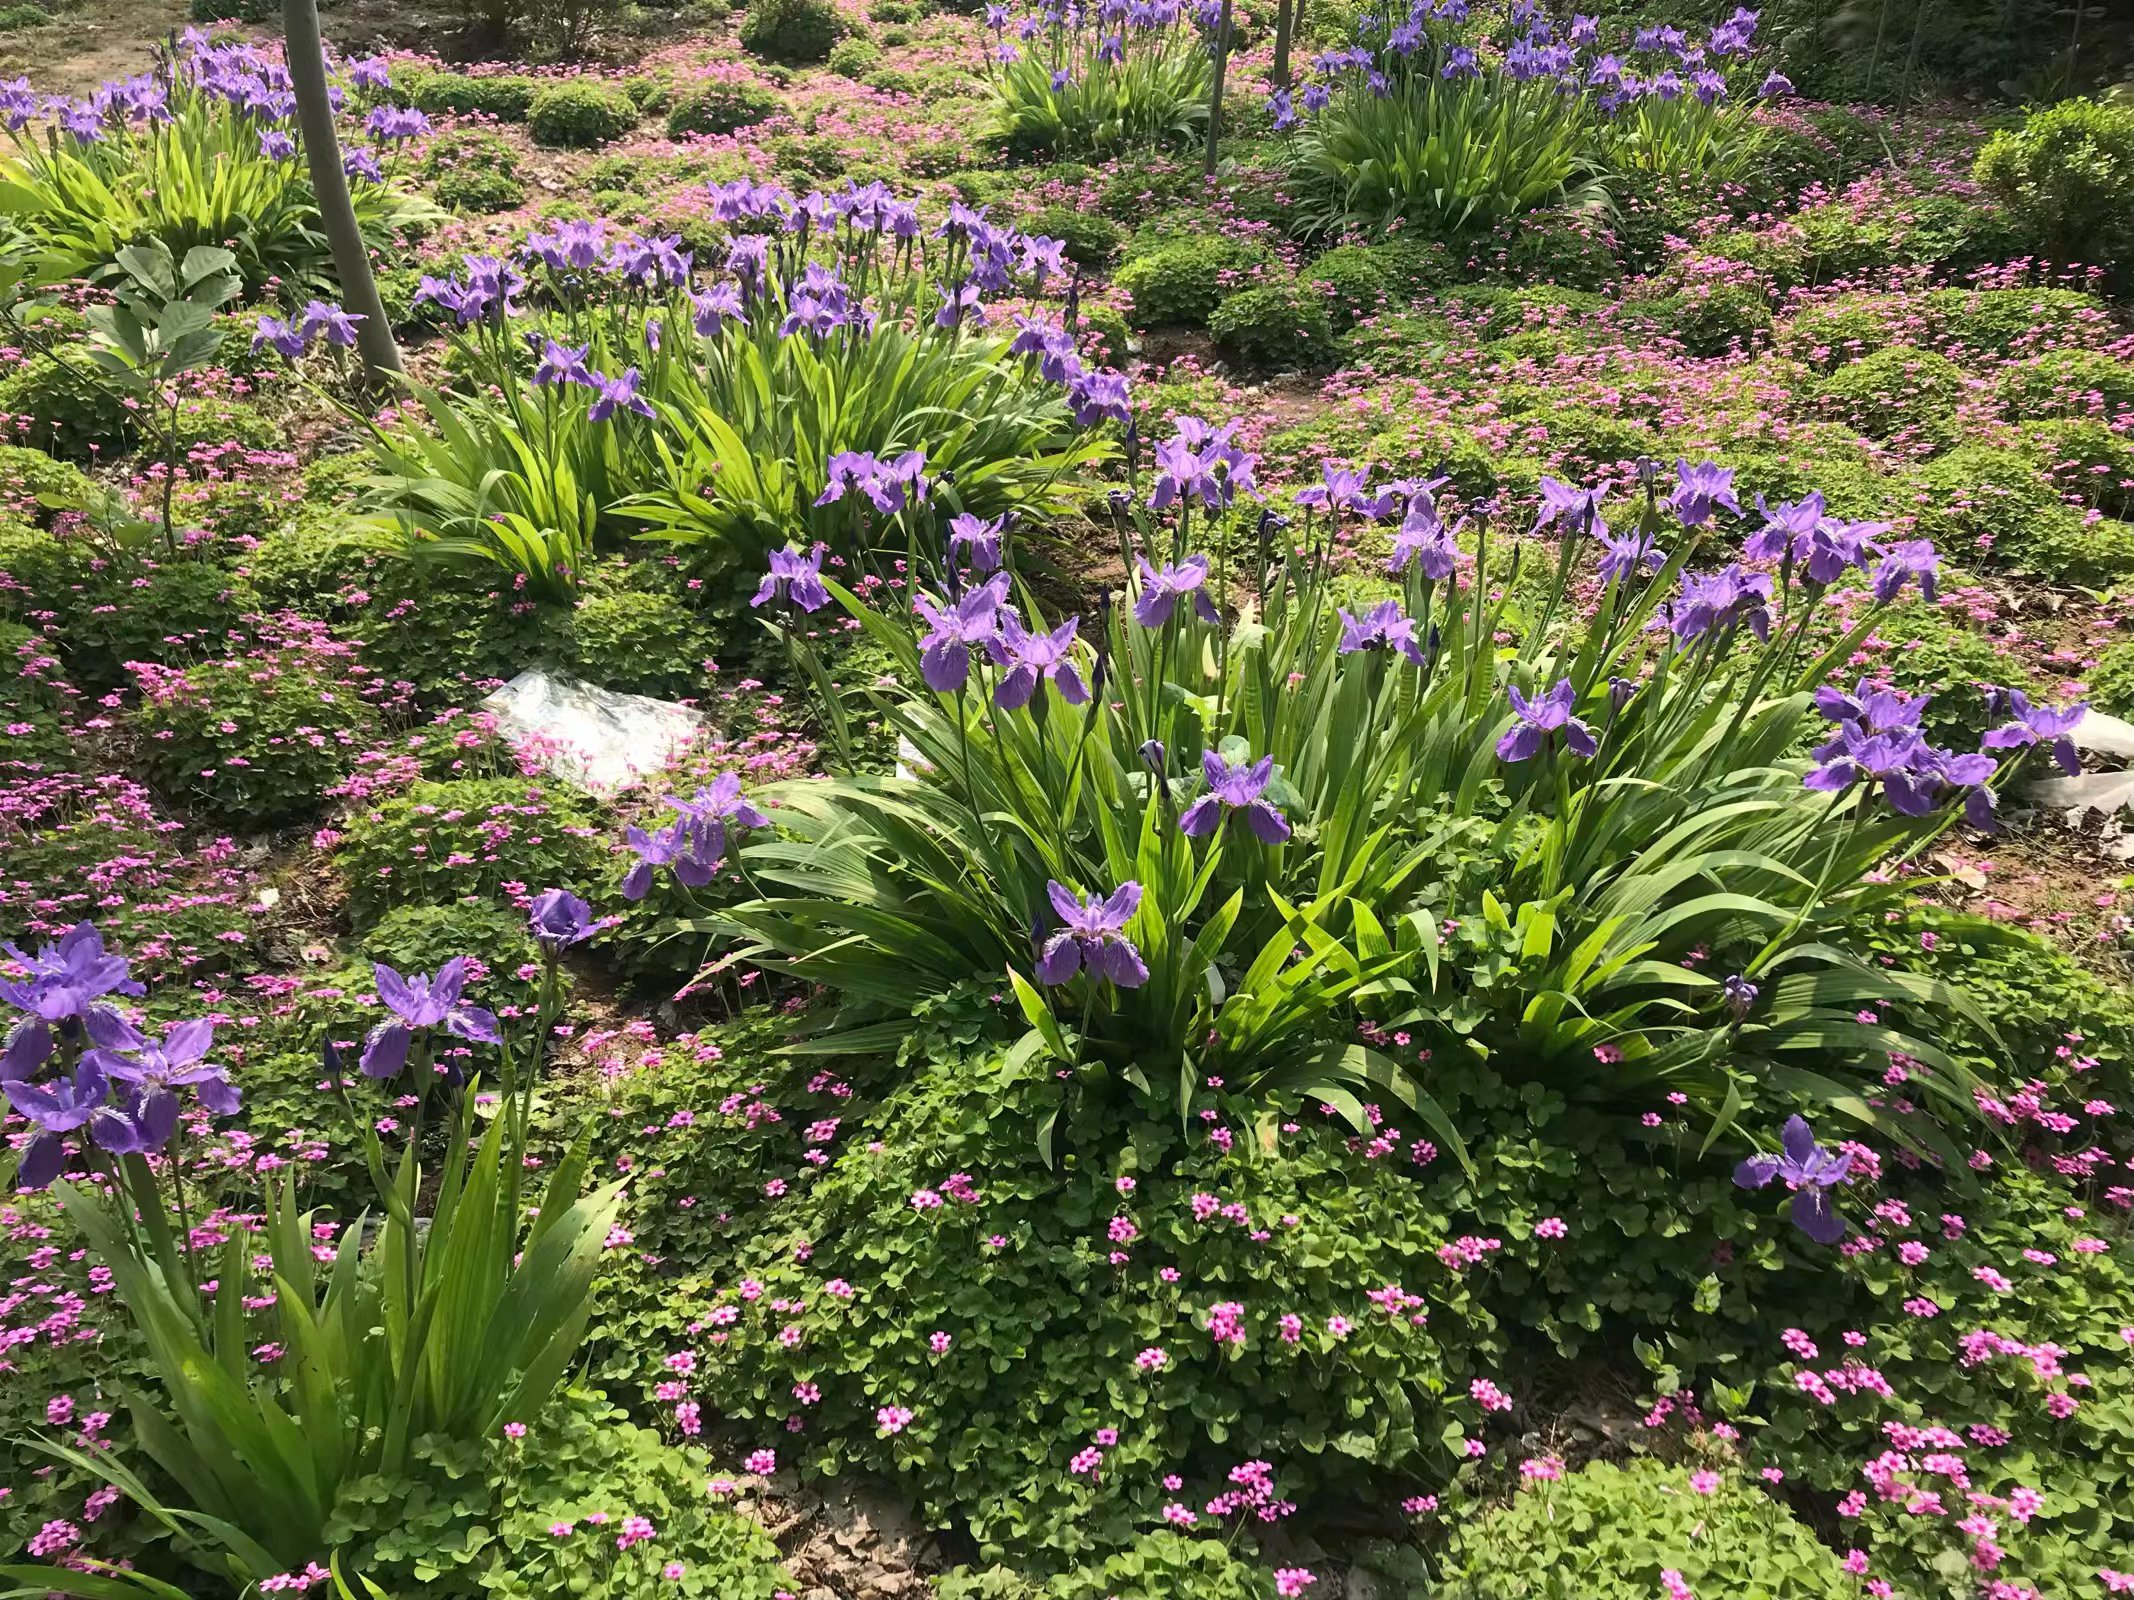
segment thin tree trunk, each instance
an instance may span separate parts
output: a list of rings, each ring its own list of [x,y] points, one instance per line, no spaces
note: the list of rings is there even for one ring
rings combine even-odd
[[[1211,179],[1216,171],[1232,20],[1232,0],[1223,0],[1218,25],[1207,134],[1204,174]]]
[[[341,288],[343,309],[363,319],[357,325],[357,347],[367,383],[378,386],[386,374],[400,374],[404,366],[378,293],[367,250],[353,210],[329,101],[316,0],[284,0],[285,53],[312,187]]]
[[[1274,56],[1272,70],[1272,80],[1276,88],[1287,89],[1290,83],[1290,59],[1293,23],[1293,0],[1279,0],[1275,29]]]

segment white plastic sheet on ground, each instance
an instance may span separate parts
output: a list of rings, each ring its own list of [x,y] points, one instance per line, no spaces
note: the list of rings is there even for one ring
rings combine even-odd
[[[598,793],[614,793],[664,766],[677,751],[692,742],[703,728],[703,714],[691,708],[643,696],[618,692],[539,670],[523,671],[481,703],[496,716],[500,730],[515,743],[533,748],[544,769]]]
[[[2123,813],[2134,810],[2134,771],[2087,772],[2071,777],[2058,775],[2058,768],[2050,768],[2054,775],[2037,778],[2026,786],[2026,797],[2040,805],[2059,812],[2070,826],[2081,826],[2093,812],[2105,818],[2103,847],[2107,853],[2121,860],[2134,859],[2134,833],[2129,833]],[[2134,756],[2134,724],[2091,710],[2073,730],[2074,743],[2086,753],[2123,758]]]

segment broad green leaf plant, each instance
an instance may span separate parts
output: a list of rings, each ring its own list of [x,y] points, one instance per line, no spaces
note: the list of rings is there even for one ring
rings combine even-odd
[[[579,1139],[534,1193],[527,1190],[527,1148],[545,1039],[556,1015],[558,952],[592,927],[582,905],[555,891],[536,900],[536,934],[546,955],[540,1007],[527,1036],[507,1040],[494,1015],[460,1001],[461,961],[426,979],[378,970],[388,1020],[371,1031],[354,1074],[329,1041],[323,1067],[377,1189],[377,1211],[343,1222],[302,1209],[294,1168],[260,1174],[255,1214],[247,1218],[241,1192],[211,1209],[187,1163],[176,1090],[190,1085],[209,1114],[236,1109],[236,1090],[198,1059],[208,1051],[207,1022],[178,1024],[159,1044],[144,1038],[97,992],[139,992],[87,924],[31,961],[32,979],[8,995],[37,1017],[77,1000],[84,1010],[49,1024],[39,1077],[9,1082],[10,1099],[43,1130],[21,1158],[18,1184],[50,1187],[69,1224],[111,1272],[117,1293],[144,1338],[153,1385],[124,1397],[144,1461],[51,1441],[39,1446],[56,1461],[118,1487],[197,1569],[243,1588],[330,1559],[330,1526],[342,1490],[367,1475],[400,1471],[425,1435],[477,1442],[535,1416],[574,1362],[591,1318],[594,1280],[621,1202],[622,1184],[587,1185],[587,1141]],[[35,1567],[36,1590],[94,1599],[168,1588],[130,1574]],[[490,1094],[439,1046],[445,1033],[497,1047],[500,1090]],[[390,1162],[379,1129],[396,1127],[366,1083],[412,1098],[407,1145]],[[426,1173],[424,1129],[434,1110],[442,1170]],[[540,908],[557,902],[581,914],[541,921]]]
[[[155,239],[179,257],[198,246],[229,247],[246,286],[256,291],[273,278],[303,290],[331,290],[331,258],[293,130],[294,101],[282,63],[255,45],[211,43],[203,31],[190,30],[145,73],[83,100],[57,102],[50,121],[23,79],[0,90],[0,114],[6,117],[13,151],[0,160],[0,214],[28,237],[44,280],[111,276],[123,248]],[[404,231],[442,221],[443,213],[400,186],[389,143],[419,130],[406,121],[376,127],[380,148],[351,153],[352,199],[366,240],[380,248]]]
[[[1598,493],[1546,480],[1542,539],[1444,523],[1431,482],[1376,485],[1339,468],[1301,496],[1301,538],[1270,513],[1239,520],[1253,462],[1222,430],[1188,418],[1115,504],[1129,595],[1057,627],[966,525],[908,615],[885,572],[846,586],[765,580],[798,647],[797,609],[834,598],[898,663],[896,686],[847,692],[896,730],[905,756],[896,774],[855,772],[769,791],[776,831],[757,830],[737,856],[755,895],[703,922],[733,953],[842,996],[830,1036],[879,1045],[919,995],[990,980],[1008,985],[1030,1030],[1019,1049],[1068,1071],[1078,1093],[1131,1092],[1180,1109],[1203,1078],[1274,1095],[1310,1095],[1350,1115],[1381,1093],[1410,1103],[1455,1145],[1427,1095],[1428,1059],[1451,1049],[1619,1108],[1681,1094],[1708,1119],[1713,1139],[1763,1094],[1889,1127],[1878,1086],[1895,1071],[1914,1099],[1961,1119],[1971,1113],[1972,1076],[1931,1042],[1878,1021],[1877,1005],[1900,999],[1915,1016],[1969,1011],[1949,985],[1868,966],[1854,931],[1912,894],[1922,851],[1963,816],[1990,822],[1996,759],[1934,749],[1917,736],[1918,701],[1844,690],[1833,678],[1909,582],[1933,582],[1932,549],[1824,517],[1819,498],[1779,508],[1756,538],[1779,572],[1692,566],[1737,507],[1724,468],[1683,463],[1667,497],[1652,473],[1624,532],[1611,531]],[[1398,518],[1386,579],[1341,571],[1351,534]],[[1871,589],[1835,645],[1810,643],[1838,583]],[[1599,607],[1576,619],[1572,596],[1600,552]],[[1520,566],[1536,554],[1551,564],[1545,582],[1520,583]]]
[[[1041,288],[1063,271],[1059,245],[999,228],[959,205],[941,228],[923,236],[914,210],[878,185],[801,197],[743,180],[720,191],[715,210],[737,233],[721,274],[705,275],[677,239],[644,239],[574,222],[529,237],[515,258],[475,257],[451,281],[427,280],[423,292],[455,320],[452,387],[411,386],[413,403],[372,428],[371,512],[417,556],[491,561],[521,575],[535,593],[566,596],[598,540],[646,539],[677,546],[706,574],[752,569],[791,536],[829,540],[850,526],[842,510],[822,501],[841,460],[924,454],[944,505],[979,516],[1054,515],[1070,504],[1077,473],[1111,454],[1093,425],[1124,413],[1122,380],[1083,372],[1070,332],[1021,316],[1013,338],[989,326],[986,296]]]

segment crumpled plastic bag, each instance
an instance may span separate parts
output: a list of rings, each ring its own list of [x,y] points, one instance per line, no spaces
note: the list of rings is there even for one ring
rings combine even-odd
[[[500,732],[538,760],[543,769],[597,793],[614,793],[663,768],[676,753],[694,741],[704,726],[703,713],[675,703],[607,689],[536,669],[522,672],[481,702],[496,718]]]

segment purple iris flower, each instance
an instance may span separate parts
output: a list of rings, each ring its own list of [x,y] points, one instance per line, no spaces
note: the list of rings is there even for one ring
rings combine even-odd
[[[1180,820],[1182,832],[1200,838],[1217,830],[1229,812],[1231,819],[1242,818],[1262,842],[1273,846],[1289,839],[1292,829],[1283,813],[1261,798],[1272,777],[1273,757],[1269,754],[1256,761],[1229,762],[1213,750],[1203,751],[1202,769],[1209,790],[1185,810]]]
[[[1872,733],[1850,720],[1841,724],[1836,735],[1814,751],[1815,763],[1803,780],[1805,788],[1836,795],[1860,781],[1879,782],[1891,807],[1904,816],[1925,816],[1935,808],[1935,796],[1945,780],[1942,756],[1913,730]]]
[[[1065,701],[1076,706],[1087,703],[1089,691],[1071,654],[1080,619],[1072,617],[1051,632],[1030,633],[1011,609],[1002,611],[1001,633],[986,647],[997,665],[1007,669],[996,684],[995,704],[1002,709],[1019,710],[1030,702],[1040,682],[1049,680]]]
[[[1132,880],[1121,885],[1106,899],[1091,895],[1085,903],[1057,882],[1047,881],[1048,897],[1063,926],[1044,942],[1036,968],[1037,980],[1049,986],[1064,983],[1085,968],[1092,978],[1110,981],[1120,988],[1136,988],[1145,982],[1149,972],[1138,950],[1121,932],[1136,912],[1142,896],[1141,886]]]
[[[1607,492],[1605,486],[1587,490],[1544,475],[1538,483],[1544,499],[1532,531],[1537,531],[1561,519],[1573,530],[1599,534],[1605,531],[1606,525],[1600,514],[1600,505]]]
[[[640,380],[638,368],[629,366],[618,378],[595,373],[598,394],[588,409],[587,420],[595,423],[610,420],[619,409],[649,418],[655,416],[652,406],[637,394]]]
[[[1665,563],[1654,537],[1637,530],[1619,535],[1604,530],[1599,534],[1603,552],[1597,571],[1604,582],[1631,581],[1640,569],[1657,572]]]
[[[1866,679],[1861,679],[1850,693],[1829,685],[1818,688],[1814,701],[1820,713],[1833,722],[1857,722],[1866,733],[1918,733],[1922,715],[1930,700],[1929,695],[1909,696],[1894,690],[1870,684]]]
[[[376,183],[383,182],[383,170],[375,154],[367,149],[357,149],[345,152],[343,158],[344,173],[349,177]]]
[[[68,931],[57,944],[41,945],[33,956],[11,942],[0,945],[0,949],[27,970],[28,976],[21,981],[0,981],[0,998],[41,1023],[60,1023],[110,1010],[102,1001],[110,994],[141,995],[143,986],[131,979],[126,959],[106,951],[100,930],[85,920]]]
[[[537,387],[572,384],[588,387],[598,387],[597,379],[586,364],[591,345],[569,347],[550,337],[544,342],[534,370],[533,381]]]
[[[553,954],[588,938],[599,928],[586,901],[566,890],[552,887],[535,897],[529,909],[530,931],[543,950]]]
[[[1670,503],[1682,521],[1693,527],[1708,521],[1714,507],[1722,507],[1738,516],[1742,514],[1732,486],[1733,471],[1708,460],[1692,466],[1686,459],[1677,458],[1678,483],[1671,496]]]
[[[539,261],[555,271],[589,271],[598,267],[606,258],[609,248],[605,222],[599,219],[562,221],[550,232],[529,234],[522,249],[528,258]]]
[[[692,872],[707,882],[717,861],[703,862],[696,854],[697,836],[685,821],[679,820],[663,828],[649,833],[637,825],[626,827],[625,843],[639,858],[624,878],[621,889],[624,898],[633,903],[642,900],[652,887],[655,867],[674,866],[679,877],[681,864],[686,861],[695,862]]]
[[[866,452],[837,452],[826,465],[826,485],[814,504],[821,507],[842,500],[849,491],[859,491],[883,515],[895,515],[911,503],[926,503],[931,483],[924,471],[925,459],[923,451],[914,450],[885,462]]]
[[[383,89],[390,87],[390,64],[383,56],[352,58],[347,65],[350,82],[358,88]]]
[[[1297,114],[1288,90],[1277,90],[1268,95],[1268,104],[1272,118],[1273,131],[1284,132],[1294,127],[1297,121]]]
[[[380,106],[370,112],[365,123],[366,130],[379,142],[401,141],[428,134],[432,130],[428,117],[420,109]]]
[[[1759,987],[1742,975],[1736,974],[1727,978],[1721,987],[1725,1004],[1737,1025],[1743,1021],[1755,1004],[1760,992]]]
[[[758,829],[769,824],[769,817],[744,796],[739,776],[731,771],[717,776],[710,785],[699,788],[688,801],[680,803],[679,809],[684,820],[716,830],[716,850],[723,854],[726,828],[730,825]]]
[[[294,359],[304,353],[308,342],[297,328],[284,319],[271,316],[262,316],[256,326],[250,347],[255,354],[263,348],[271,348],[286,359]]]
[[[1573,715],[1577,694],[1567,677],[1543,695],[1528,700],[1515,685],[1507,691],[1517,721],[1499,740],[1495,750],[1500,759],[1513,763],[1523,762],[1553,747],[1560,732],[1564,744],[1574,755],[1589,758],[1595,754],[1597,745],[1587,724]]]
[[[1337,654],[1349,654],[1367,650],[1397,651],[1419,667],[1425,665],[1427,659],[1415,632],[1415,620],[1402,614],[1398,601],[1387,600],[1379,603],[1361,617],[1353,615],[1343,607],[1336,612],[1342,629]]]
[[[1454,576],[1459,567],[1471,561],[1456,545],[1456,529],[1447,529],[1439,518],[1432,495],[1425,491],[1417,493],[1393,540],[1389,570],[1400,573],[1412,562],[1417,563],[1424,578],[1434,583]]]
[[[1780,1154],[1757,1154],[1739,1163],[1734,1177],[1738,1187],[1760,1189],[1780,1178],[1796,1193],[1791,1207],[1793,1221],[1808,1237],[1824,1245],[1834,1244],[1845,1234],[1845,1224],[1832,1207],[1828,1191],[1848,1178],[1851,1159],[1850,1153],[1834,1153],[1817,1144],[1810,1124],[1796,1114],[1783,1125]]]
[[[914,596],[914,605],[931,629],[920,641],[922,676],[930,688],[941,693],[959,693],[967,680],[972,649],[990,649],[1000,638],[1002,631],[1000,609],[1007,593],[1007,574],[1003,572],[968,590],[950,607],[923,593]]]
[[[329,344],[342,348],[353,348],[357,340],[357,324],[364,320],[362,314],[350,313],[338,306],[315,299],[306,304],[295,329],[307,342],[323,335]]]
[[[216,1115],[234,1115],[241,1103],[240,1091],[229,1082],[224,1067],[205,1062],[215,1024],[209,1019],[195,1019],[173,1025],[160,1041],[151,1040],[115,1012],[92,1017],[86,1026],[97,1048],[87,1053],[109,1079],[137,1086],[145,1096],[168,1098],[174,1126],[177,1088],[193,1088],[202,1105]],[[126,1153],[99,1137],[98,1142],[117,1153]],[[150,1148],[159,1148],[164,1140],[159,1138]]]
[[[1769,73],[1760,85],[1757,91],[1758,96],[1764,98],[1773,98],[1790,95],[1795,91],[1791,80],[1775,70]]]
[[[1209,558],[1197,553],[1177,563],[1154,569],[1144,558],[1135,558],[1139,585],[1132,609],[1136,622],[1153,629],[1170,623],[1180,600],[1190,598],[1193,613],[1210,626],[1220,622],[1219,612],[1204,589],[1209,570]]]
[[[1210,510],[1230,507],[1239,489],[1252,490],[1257,456],[1239,449],[1234,442],[1236,420],[1214,427],[1197,417],[1180,415],[1176,420],[1177,435],[1155,447],[1156,477],[1150,500],[1150,508],[1160,510],[1181,499],[1197,498]]]
[[[1886,603],[1896,600],[1910,580],[1917,579],[1923,599],[1930,603],[1936,600],[1939,558],[1934,546],[1928,540],[1908,540],[1881,548],[1881,560],[1873,575],[1872,588],[1876,598]]]
[[[2007,711],[2013,720],[1986,733],[1982,742],[1986,748],[2009,749],[2049,743],[2054,760],[2070,777],[2081,772],[2080,757],[2071,735],[2087,714],[2087,702],[2078,702],[2062,709],[2032,704],[2023,690],[2006,690]]]
[[[1736,563],[1714,574],[1683,573],[1680,596],[1669,609],[1669,624],[1678,642],[1686,643],[1714,629],[1745,623],[1760,641],[1768,641],[1772,618],[1768,608],[1774,586],[1768,574],[1751,572]]]
[[[641,286],[649,286],[659,283],[678,285],[687,282],[693,262],[693,253],[679,248],[681,242],[678,236],[646,237],[632,235],[619,240],[610,248],[605,265],[610,273]]]
[[[997,571],[1002,563],[1006,516],[983,519],[967,513],[960,513],[951,518],[949,526],[949,549],[958,557],[961,569],[974,576]]]
[[[11,1080],[0,1085],[14,1109],[29,1120],[40,1130],[22,1154],[16,1178],[18,1188],[45,1189],[64,1171],[67,1152],[66,1135],[83,1127],[108,1098],[108,1084],[97,1063],[85,1057],[76,1067],[72,1077],[39,1084]]]
[[[296,152],[296,141],[289,135],[277,130],[266,130],[259,135],[258,144],[260,154],[265,159],[278,162],[290,160]]]
[[[1301,507],[1324,507],[1329,510],[1358,509],[1369,495],[1366,471],[1325,464],[1322,468],[1322,483],[1311,486],[1297,493],[1295,503]]]
[[[405,976],[381,962],[373,966],[379,997],[394,1017],[372,1029],[366,1039],[359,1067],[364,1076],[389,1080],[403,1069],[415,1034],[442,1026],[455,1037],[492,1044],[502,1041],[497,1018],[487,1009],[462,1003],[466,957],[453,957],[432,976]]]
[[[707,338],[717,336],[728,321],[747,326],[748,319],[737,288],[729,284],[719,284],[702,293],[691,295],[694,329],[699,335]]]
[[[821,568],[827,546],[819,541],[806,553],[789,547],[770,552],[767,571],[750,603],[752,607],[760,607],[774,601],[789,600],[802,610],[811,613],[827,604],[830,597],[821,580]]]
[[[1076,426],[1094,427],[1104,420],[1112,420],[1124,426],[1131,418],[1128,381],[1123,374],[1108,369],[1096,372],[1085,372],[1069,380],[1067,398]]]

